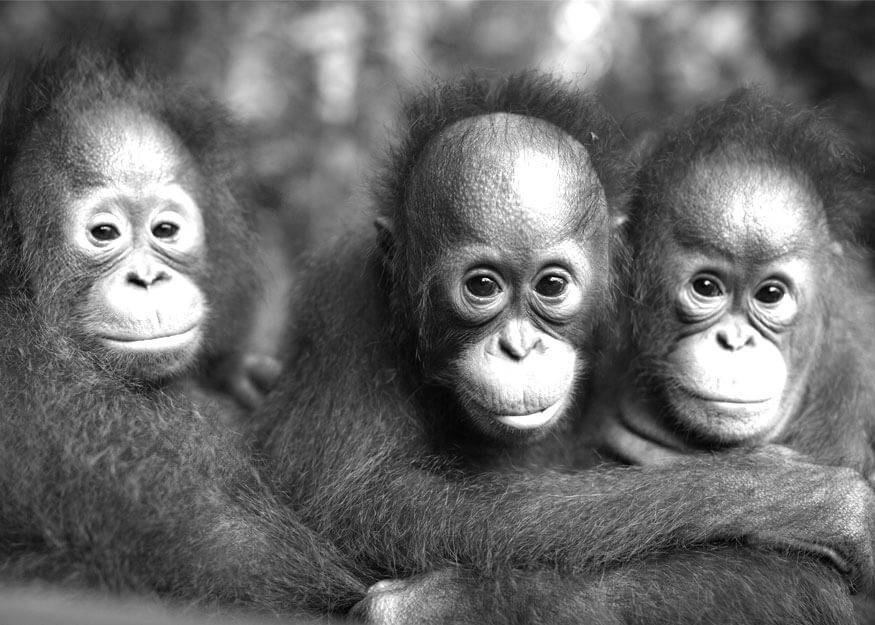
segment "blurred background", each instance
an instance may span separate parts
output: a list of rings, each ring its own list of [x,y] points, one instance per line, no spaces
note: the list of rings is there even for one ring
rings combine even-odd
[[[275,342],[286,292],[294,278],[295,256],[309,245],[320,245],[346,222],[367,218],[364,184],[388,141],[401,97],[410,90],[470,68],[499,72],[531,67],[543,68],[599,90],[630,138],[701,99],[721,97],[739,84],[755,83],[804,105],[827,105],[869,161],[875,156],[875,133],[871,119],[875,97],[875,2],[690,2],[651,0],[593,0],[521,1],[449,0],[376,2],[350,0],[283,2],[0,2],[0,58],[9,59],[51,48],[71,35],[116,47],[169,77],[205,88],[234,111],[247,130],[244,159],[257,192],[268,282],[263,326],[257,332],[265,349]]]
[[[435,78],[448,78],[469,67],[499,71],[538,66],[600,89],[607,104],[630,136],[701,99],[722,96],[738,84],[754,82],[805,104],[828,104],[868,158],[875,156],[875,131],[869,117],[875,103],[875,2],[694,2],[578,0],[501,2],[477,0],[436,0],[424,2],[325,1],[321,2],[5,2],[0,5],[0,58],[8,59],[50,48],[70,34],[117,46],[169,76],[204,87],[229,106],[247,127],[247,157],[260,188],[259,202],[273,210],[273,225],[279,226],[284,250],[292,255],[309,243],[318,243],[335,231],[339,223],[363,214],[363,184],[386,143],[402,94]]]

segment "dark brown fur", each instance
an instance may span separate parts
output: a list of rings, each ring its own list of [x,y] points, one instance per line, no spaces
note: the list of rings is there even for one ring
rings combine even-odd
[[[662,390],[667,381],[662,362],[677,330],[670,287],[662,282],[659,269],[665,263],[666,211],[679,206],[667,198],[681,183],[694,162],[721,153],[728,162],[755,163],[794,171],[813,192],[827,225],[829,243],[818,247],[820,262],[815,269],[816,293],[807,293],[811,318],[796,322],[796,349],[807,350],[815,365],[805,382],[801,405],[783,429],[768,442],[786,446],[824,464],[852,467],[871,480],[875,463],[873,407],[875,403],[875,333],[871,330],[875,314],[875,278],[870,254],[863,247],[861,227],[872,219],[874,200],[870,189],[862,178],[862,165],[850,144],[820,110],[806,110],[769,98],[757,90],[741,89],[720,102],[706,104],[679,118],[652,141],[642,160],[636,182],[628,228],[631,247],[630,298],[624,302],[629,312],[628,350],[617,361],[623,371],[605,376],[605,386],[627,374],[635,381],[622,383],[613,392],[620,395],[633,384],[651,401],[658,418],[685,445],[687,452],[709,448],[709,442],[684,433],[682,425],[675,425],[672,407],[663,402]],[[856,600],[872,617],[872,594],[867,592]],[[600,414],[608,420],[615,418],[616,407]],[[859,622],[870,621],[860,612]]]
[[[828,534],[822,524],[837,524],[835,536],[851,534],[860,551],[853,556],[866,577],[871,566],[869,534],[859,535],[860,500],[866,501],[870,489],[853,471],[813,467],[767,450],[690,458],[672,467],[599,469],[573,474],[568,470],[593,461],[587,440],[572,439],[573,418],[537,442],[523,446],[510,439],[488,440],[474,435],[459,410],[423,370],[415,316],[404,315],[405,274],[416,261],[400,226],[388,268],[384,266],[371,236],[356,232],[311,260],[294,303],[289,368],[261,416],[261,438],[286,500],[372,574],[370,578],[400,577],[457,564],[466,565],[464,583],[447,582],[449,600],[421,602],[415,587],[399,618],[415,620],[436,606],[455,618],[499,622],[559,622],[590,613],[597,622],[693,622],[703,613],[730,620],[741,596],[752,603],[734,622],[843,622],[851,610],[841,578],[827,568],[733,547],[717,552],[676,551],[748,540],[780,546],[816,543]],[[492,82],[470,76],[414,101],[406,112],[403,144],[377,186],[378,211],[403,224],[407,185],[425,143],[437,132],[462,117],[501,109],[546,118],[582,142],[589,151],[614,209],[623,184],[610,146],[617,130],[588,96],[542,76],[523,74]],[[542,567],[579,576],[573,583],[523,571]],[[773,576],[791,579],[772,595],[758,585]],[[577,347],[593,350],[590,336]],[[437,241],[417,240],[415,245],[440,245]],[[426,576],[424,595],[434,590]]]
[[[208,356],[231,350],[250,295],[248,219],[227,188],[224,115],[206,100],[181,97],[123,69],[106,57],[69,49],[66,55],[13,77],[0,119],[3,162],[0,172],[0,221],[3,227],[0,267],[5,290],[0,305],[0,515],[0,577],[7,582],[47,582],[65,587],[103,589],[118,593],[140,593],[208,606],[240,606],[273,613],[303,610],[342,612],[363,595],[364,588],[334,550],[279,505],[261,482],[237,437],[222,426],[213,408],[180,389],[124,377],[82,348],[74,331],[77,288],[87,284],[89,276],[75,274],[55,233],[63,214],[51,213],[37,198],[56,182],[45,178],[32,180],[24,197],[10,194],[19,146],[48,119],[58,129],[81,110],[119,101],[168,126],[192,154],[203,188],[199,190],[205,212],[209,266],[201,282],[216,311],[208,335]],[[45,271],[51,258],[59,295],[73,298],[48,309],[38,307],[28,285],[35,272]],[[22,250],[20,228],[38,228],[47,235],[43,248]],[[66,161],[64,172],[74,172],[76,161]],[[64,134],[57,134],[52,145],[63,143]],[[63,157],[42,144],[49,156]]]

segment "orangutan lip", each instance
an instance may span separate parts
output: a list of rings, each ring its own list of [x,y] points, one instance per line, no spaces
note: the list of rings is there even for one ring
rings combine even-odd
[[[748,405],[761,404],[769,402],[771,398],[751,400],[742,400],[735,398],[731,398],[715,396],[707,396],[684,387],[680,389],[690,396],[698,400],[705,401],[712,403],[720,403],[744,405]]]
[[[518,429],[532,429],[544,426],[553,420],[557,415],[563,402],[560,400],[555,403],[542,410],[527,414],[515,415],[496,415],[494,418],[505,425]]]
[[[180,337],[197,329],[197,324],[193,324],[187,328],[177,332],[168,332],[145,337],[141,336],[121,336],[101,335],[100,338],[104,340],[119,343],[131,343],[154,340],[165,338]]]
[[[173,347],[184,344],[190,341],[198,331],[198,326],[194,325],[180,332],[161,334],[148,337],[122,337],[100,336],[102,341],[114,347],[125,349],[157,349]]]

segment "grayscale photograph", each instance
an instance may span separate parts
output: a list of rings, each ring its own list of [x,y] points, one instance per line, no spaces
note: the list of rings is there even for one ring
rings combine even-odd
[[[0,625],[232,625],[359,623],[363,625],[875,625],[875,1],[524,0],[0,1]]]

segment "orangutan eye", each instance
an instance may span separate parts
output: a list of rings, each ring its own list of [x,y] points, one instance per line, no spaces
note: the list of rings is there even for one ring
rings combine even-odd
[[[476,275],[465,281],[465,288],[470,294],[476,297],[485,299],[495,297],[501,290],[496,281],[485,275]]]
[[[703,297],[710,298],[714,298],[722,296],[724,293],[722,286],[716,279],[708,276],[702,276],[695,278],[692,282],[692,287],[695,293]]]
[[[559,297],[567,291],[568,283],[565,279],[557,275],[551,274],[545,276],[538,281],[535,287],[535,291],[544,297],[553,298]]]
[[[690,323],[697,322],[707,319],[716,314],[727,305],[727,290],[719,278],[712,274],[702,273],[696,275],[690,280],[684,284],[680,291],[678,299],[679,312],[684,321]]]
[[[757,301],[766,304],[777,304],[786,296],[786,290],[782,285],[775,283],[768,283],[759,289],[754,296]]]
[[[115,226],[107,224],[101,224],[91,228],[90,233],[94,239],[101,242],[114,240],[120,237],[120,232]]]
[[[153,227],[152,232],[156,238],[164,239],[171,238],[177,234],[180,228],[175,224],[167,222],[162,222]]]
[[[779,326],[786,326],[792,323],[798,314],[799,304],[796,298],[797,294],[788,283],[777,279],[768,279],[759,285],[753,293],[751,304],[765,322]]]
[[[510,292],[497,271],[482,266],[478,266],[470,269],[453,282],[451,299],[459,315],[465,322],[477,325],[488,322],[503,310],[507,303]]]

